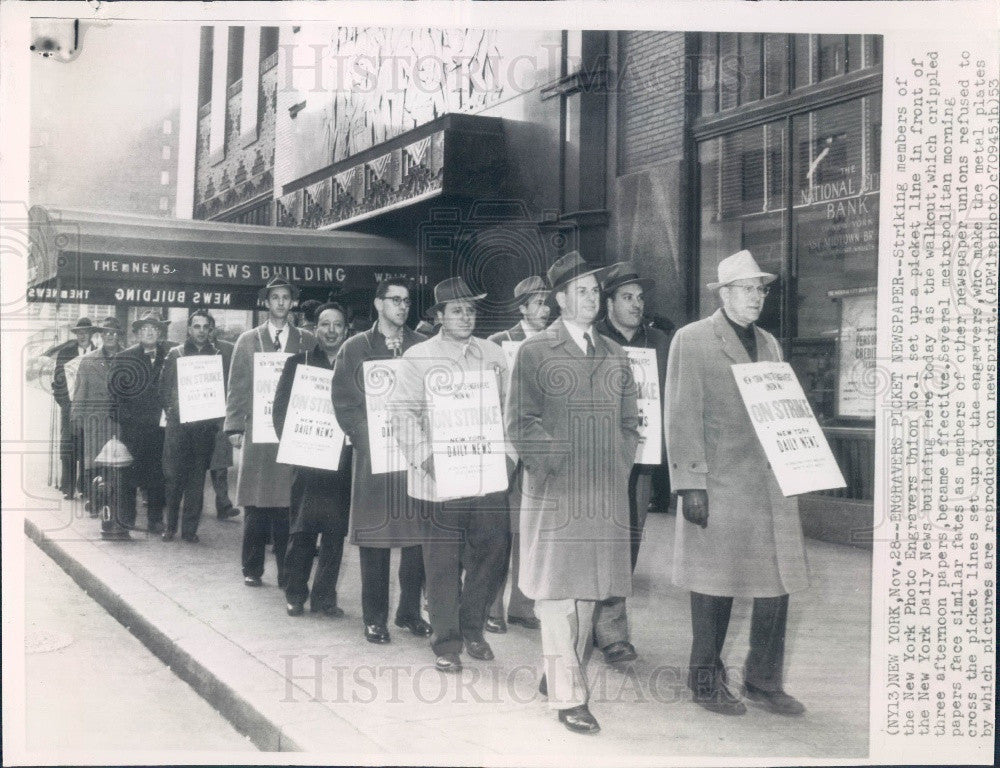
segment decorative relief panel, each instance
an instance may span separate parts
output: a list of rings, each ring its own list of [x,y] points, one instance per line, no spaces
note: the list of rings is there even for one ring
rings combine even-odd
[[[270,68],[262,72],[260,85],[258,141],[244,148],[240,142],[241,93],[230,94],[227,121],[226,158],[220,163],[212,165],[209,160],[211,105],[203,105],[199,110],[195,202],[194,218],[199,219],[221,218],[230,210],[266,194],[273,195],[274,181],[275,106],[277,99],[277,68],[271,63]],[[271,57],[265,62],[276,62],[276,58]]]

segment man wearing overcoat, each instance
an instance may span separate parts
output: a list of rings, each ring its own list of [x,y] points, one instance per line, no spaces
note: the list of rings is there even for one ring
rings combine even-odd
[[[338,468],[333,470],[304,466],[294,466],[291,490],[291,519],[288,548],[285,557],[285,575],[286,610],[289,616],[302,616],[307,598],[312,613],[321,613],[331,618],[340,618],[344,614],[337,601],[337,585],[350,509],[351,479],[351,446],[343,445]],[[314,348],[287,358],[275,392],[272,416],[276,435],[282,437],[292,391],[299,365],[331,370],[347,332],[347,313],[343,306],[333,301],[311,308],[317,342]],[[308,581],[317,552],[317,537],[320,543],[317,567],[311,590]]]
[[[392,429],[409,464],[407,493],[418,502],[427,526],[423,547],[430,621],[433,631],[431,645],[436,657],[435,668],[446,673],[457,673],[463,668],[460,656],[463,647],[472,658],[488,661],[495,655],[482,635],[488,609],[503,577],[510,523],[505,490],[446,500],[439,490],[427,395],[434,382],[460,382],[468,374],[494,376],[499,396],[497,410],[501,410],[508,379],[507,366],[502,350],[493,343],[473,336],[479,302],[486,294],[474,294],[460,277],[446,279],[434,287],[435,304],[427,311],[442,323],[438,334],[404,352],[395,390],[390,397]],[[484,409],[479,405],[478,419],[484,417]]]
[[[706,286],[719,294],[722,307],[709,317],[680,328],[672,342],[668,361],[665,418],[671,485],[680,495],[681,514],[677,516],[673,570],[673,583],[690,591],[693,636],[688,679],[694,702],[709,710],[728,715],[743,715],[746,705],[727,688],[728,677],[722,654],[734,597],[753,599],[749,651],[743,673],[743,695],[776,714],[797,715],[805,708],[783,690],[783,665],[789,594],[809,585],[797,499],[783,497],[743,402],[732,371],[732,364],[782,360],[781,348],[773,335],[754,325],[762,311],[769,284],[777,277],[761,270],[748,250],[725,258],[718,266],[718,280]]]
[[[224,388],[230,365],[230,353],[219,348],[211,340],[210,335],[216,321],[206,309],[196,309],[189,315],[186,342],[168,352],[160,385],[166,418],[163,465],[167,483],[167,519],[163,537],[165,541],[172,541],[177,533],[179,517],[181,540],[196,544],[199,540],[197,532],[203,510],[205,477],[210,465],[223,419],[208,419],[181,424],[177,370],[179,358],[197,355],[218,355],[221,359]]]
[[[571,732],[596,733],[600,727],[589,709],[586,672],[595,624],[601,624],[602,601],[631,594],[628,480],[639,440],[635,385],[626,355],[618,344],[597,333],[593,325],[600,308],[599,270],[574,251],[560,258],[548,271],[548,279],[562,317],[519,347],[506,410],[508,434],[525,467],[520,520],[521,534],[520,582],[525,594],[535,600],[535,610],[540,620],[545,671],[540,691],[548,696],[550,709],[558,710],[559,719]]]
[[[406,495],[406,471],[372,474],[364,363],[370,361],[399,359],[409,348],[427,339],[406,326],[411,300],[410,281],[400,278],[387,278],[377,285],[374,305],[379,317],[371,328],[345,341],[338,354],[334,372],[332,394],[337,421],[353,444],[352,484],[349,541],[359,547],[364,635],[368,643],[383,644],[391,641],[388,625],[391,550],[396,547],[401,548],[398,572],[400,595],[395,617],[396,626],[407,629],[416,637],[430,636],[431,626],[422,618],[420,603],[425,574],[421,546],[424,529],[419,519],[417,505]]]
[[[92,481],[95,474],[95,459],[109,439],[116,434],[116,424],[112,414],[112,399],[109,387],[109,379],[112,367],[112,359],[121,348],[121,342],[124,332],[118,318],[108,317],[103,320],[98,329],[102,338],[102,347],[84,355],[81,359],[75,383],[71,409],[71,420],[74,427],[81,430],[83,435],[84,490],[91,517],[96,517],[98,513],[93,497]]]
[[[253,441],[254,361],[256,354],[279,352],[292,355],[315,347],[315,337],[310,333],[296,328],[287,320],[299,290],[282,277],[277,276],[261,289],[259,297],[267,309],[267,318],[262,324],[241,334],[235,345],[229,374],[226,418],[224,428],[234,448],[242,448],[237,487],[237,504],[243,506],[245,511],[241,559],[245,586],[261,587],[265,563],[265,549],[269,539],[273,542],[278,574],[278,586],[284,588],[284,560],[289,534],[289,513],[292,473],[291,466],[276,463],[278,443],[261,443]]]
[[[52,383],[52,394],[60,409],[60,449],[61,469],[60,488],[66,499],[74,499],[77,490],[82,490],[85,479],[83,459],[83,438],[82,431],[71,423],[71,408],[72,404],[65,369],[67,363],[96,349],[91,338],[98,330],[87,317],[81,317],[71,329],[75,338],[60,348],[56,355],[54,373]]]
[[[519,460],[508,493],[508,502],[510,510],[509,566],[507,570],[511,584],[511,598],[506,612],[504,608],[504,598],[507,576],[501,584],[490,610],[485,627],[486,631],[502,634],[507,631],[507,622],[531,629],[538,629],[540,625],[538,618],[534,615],[533,602],[521,591],[518,580],[520,555],[519,522],[521,495],[520,487],[523,481],[523,466]],[[510,329],[493,334],[487,339],[503,347],[504,342],[522,342],[542,331],[546,327],[550,313],[547,285],[540,276],[531,276],[519,282],[514,289],[514,296],[522,319]]]
[[[142,488],[146,496],[147,530],[151,535],[160,535],[163,531],[166,488],[163,467],[164,428],[163,424],[164,408],[160,391],[160,379],[170,345],[162,338],[169,323],[163,320],[154,312],[148,312],[131,324],[139,342],[115,356],[109,382],[120,439],[132,455],[134,463],[122,472],[121,505],[121,524],[127,529],[135,526],[137,491]]]
[[[605,317],[596,324],[597,332],[623,346],[654,349],[656,356],[657,380],[660,396],[659,407],[662,407],[669,341],[669,337],[663,332],[648,326],[644,316],[646,292],[656,286],[652,279],[640,277],[631,264],[622,262],[614,265],[603,275],[602,283]],[[608,663],[627,662],[638,657],[631,640],[625,600],[616,598],[604,607],[596,641]],[[631,564],[634,572],[637,561],[646,517],[652,492],[652,465],[636,463],[630,472],[628,489],[631,536]]]

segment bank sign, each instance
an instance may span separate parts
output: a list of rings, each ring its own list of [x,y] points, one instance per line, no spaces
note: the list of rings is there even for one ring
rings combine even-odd
[[[140,305],[251,309],[259,305],[258,290],[274,277],[282,276],[301,290],[300,300],[311,298],[325,300],[331,291],[373,290],[380,280],[391,277],[404,277],[420,283],[419,268],[412,267],[307,263],[295,264],[168,258],[140,258],[86,254],[81,254],[60,267],[59,278],[28,288],[28,301],[103,304],[136,304]]]

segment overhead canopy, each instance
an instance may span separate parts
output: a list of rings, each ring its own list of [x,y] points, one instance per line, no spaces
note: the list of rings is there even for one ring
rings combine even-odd
[[[133,216],[122,214],[34,206],[30,209],[31,255],[27,296],[29,301],[249,309],[258,307],[257,291],[272,277],[280,274],[303,290],[300,299],[315,298],[324,301],[332,291],[340,295],[371,291],[384,276],[406,276],[420,283],[420,262],[412,247],[380,236],[340,231],[317,232],[211,222]]]

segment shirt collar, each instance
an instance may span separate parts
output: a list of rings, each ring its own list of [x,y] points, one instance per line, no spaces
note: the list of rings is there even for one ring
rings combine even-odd
[[[584,336],[585,332],[590,335],[591,343],[596,344],[594,326],[592,325],[586,328],[581,327],[573,323],[564,321],[564,326],[567,330],[573,340],[585,354],[587,350],[587,345]]]
[[[526,338],[530,338],[540,332],[530,327],[524,320],[518,322],[523,332],[524,332]]]
[[[286,347],[290,326],[288,322],[280,329],[275,326],[270,318],[267,320],[267,329],[272,341],[273,342],[277,337],[278,330],[281,334],[279,341],[282,352]]]
[[[723,315],[732,327],[738,336],[746,338],[754,337],[755,334],[754,329],[754,324],[752,323],[746,326],[743,326],[733,321],[723,309]]]

